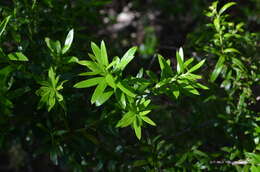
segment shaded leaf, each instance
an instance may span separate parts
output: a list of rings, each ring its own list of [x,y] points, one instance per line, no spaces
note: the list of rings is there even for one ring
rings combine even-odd
[[[223,56],[221,56],[218,61],[216,65],[214,70],[213,71],[210,77],[210,81],[213,82],[214,82],[220,73],[224,65],[225,59],[225,57]]]

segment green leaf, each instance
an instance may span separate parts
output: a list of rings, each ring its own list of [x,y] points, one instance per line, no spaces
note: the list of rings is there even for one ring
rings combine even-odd
[[[122,71],[124,70],[124,69],[128,64],[134,57],[134,55],[137,49],[137,47],[133,47],[127,51],[123,56],[120,62],[117,67]]]
[[[149,117],[145,116],[141,116],[142,120],[143,120],[147,123],[153,126],[157,126],[156,125]]]
[[[205,59],[201,61],[190,69],[187,71],[191,73],[192,72],[196,71],[198,69],[204,64],[205,60]]]
[[[147,70],[146,69],[146,74],[150,77],[153,82],[157,83],[158,81],[158,79],[155,73],[151,71]]]
[[[99,74],[99,72],[84,72],[77,75],[81,76],[91,76]]]
[[[145,100],[143,104],[144,106],[145,107],[146,107],[150,104],[151,100],[149,99],[147,100]]]
[[[106,66],[108,66],[109,63],[108,60],[106,48],[104,41],[102,41],[101,44],[101,53],[102,63]]]
[[[159,53],[158,55],[158,59],[161,71],[164,71],[165,67],[163,61],[164,60],[163,55],[162,57]]]
[[[216,30],[218,33],[220,30],[220,21],[218,17],[216,18],[215,18],[213,22]]]
[[[180,53],[179,51],[176,51],[177,65],[177,70],[178,74],[182,73],[184,70],[183,58]]]
[[[180,92],[179,87],[176,85],[172,85],[173,89],[173,94],[177,100],[178,96],[179,98]]]
[[[94,86],[98,84],[106,78],[103,77],[98,77],[89,79],[76,83],[73,87],[78,88],[85,88]]]
[[[213,82],[215,81],[222,70],[223,66],[224,68],[225,57],[223,56],[221,56],[218,61],[216,65],[214,70],[213,71],[210,77],[210,81]]]
[[[74,30],[72,29],[71,29],[68,34],[65,41],[62,51],[62,54],[65,54],[70,48],[73,41],[74,34]]]
[[[234,2],[230,2],[226,4],[219,10],[219,13],[220,15],[226,11],[226,10],[237,3]]]
[[[144,71],[142,67],[137,74],[136,77],[137,78],[142,78],[143,76]]]
[[[91,101],[92,104],[96,102],[102,95],[104,91],[107,86],[106,82],[104,81],[106,80],[102,80],[98,85],[95,90],[92,96]]]
[[[183,89],[189,92],[190,93],[197,95],[200,95],[198,91],[193,87],[190,85],[186,86],[183,88]]]
[[[161,71],[161,78],[163,79],[169,77],[173,75],[173,72],[170,65],[170,61],[168,59],[167,61],[163,58],[164,57],[158,54],[158,59],[162,73]]]
[[[114,78],[111,74],[107,74],[105,78],[108,85],[113,88],[115,89],[116,87],[115,79]]]
[[[126,107],[126,101],[125,94],[123,93],[121,93],[120,100],[121,105],[124,110]]]
[[[134,129],[136,136],[140,141],[141,138],[141,127],[137,118],[136,118],[133,124]]]
[[[222,51],[225,53],[236,53],[240,54],[240,53],[237,49],[233,48],[227,48]]]
[[[117,85],[117,86],[120,90],[126,94],[131,97],[135,97],[137,95],[135,93],[130,90],[132,89],[125,84],[126,83],[119,82]]]
[[[195,87],[196,86],[199,88],[207,90],[210,89],[208,87],[199,83],[195,83]]]
[[[96,63],[91,61],[85,60],[80,60],[82,61],[78,61],[77,63],[84,66],[88,67],[91,71],[98,73],[101,73],[102,72],[102,68]]]
[[[146,160],[136,160],[135,162],[134,160],[133,167],[140,167],[148,165],[150,163]]]
[[[106,70],[110,69],[112,66],[114,70],[117,70],[117,66],[120,62],[120,58],[116,56],[117,57],[114,57],[112,61],[106,68]]]
[[[242,70],[246,69],[243,63],[243,61],[242,63],[239,59],[232,57],[234,58],[231,58],[233,64],[236,65]]]
[[[95,58],[98,62],[100,65],[104,65],[103,61],[101,57],[101,51],[99,47],[93,42],[91,42],[91,47],[93,52],[95,56]]]
[[[61,45],[59,41],[53,41],[49,39],[51,38],[45,38],[45,43],[46,41],[47,46],[51,52],[57,55],[60,55],[61,51]]]
[[[9,22],[9,21],[11,17],[12,16],[9,16],[5,18],[0,24],[0,38],[2,36],[3,32],[4,32],[8,22]]]
[[[180,57],[184,63],[184,55],[183,48],[181,46],[179,49],[179,53]]]
[[[199,75],[194,74],[190,73],[185,73],[187,74],[184,74],[179,77],[180,79],[184,78],[190,80],[195,80],[203,78]]]
[[[136,118],[136,114],[134,112],[130,111],[128,112],[127,112],[117,124],[116,127],[122,127],[120,128],[126,127],[130,125],[134,122]]]
[[[144,116],[150,113],[152,111],[150,110],[147,110],[139,112],[139,114],[140,116]],[[145,107],[146,107],[146,106],[145,105]]]
[[[59,77],[56,77],[56,74],[52,67],[50,67],[48,71],[48,76],[51,83],[52,88],[56,88],[57,85],[59,80]]]
[[[9,60],[16,61],[28,61],[28,59],[23,53],[19,52],[14,52],[16,53],[12,53],[8,54],[8,56]]]
[[[78,58],[74,56],[71,56],[67,58],[67,60],[68,58],[67,63],[78,63],[79,61],[79,59]]]
[[[193,62],[194,58],[189,58],[186,62],[185,60],[183,67],[184,65],[184,69],[186,69],[189,65],[190,64]]]
[[[115,94],[116,92],[116,98],[122,108],[125,109],[126,107],[126,98],[124,93],[118,89],[119,90],[116,90]]]
[[[100,96],[99,97],[96,101],[95,103],[97,107],[98,106],[99,106],[103,104],[112,96],[114,92],[112,91],[107,91],[109,92],[105,92]]]

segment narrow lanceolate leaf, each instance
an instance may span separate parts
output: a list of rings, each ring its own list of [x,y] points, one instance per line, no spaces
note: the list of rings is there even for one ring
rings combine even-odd
[[[150,113],[152,111],[150,110],[144,110],[146,111],[139,112],[140,117],[141,116],[144,116]]]
[[[177,70],[178,74],[182,73],[184,69],[183,62],[182,58],[179,52],[177,50],[176,54],[177,62]]]
[[[147,123],[153,126],[157,126],[156,125],[150,118],[146,116],[143,116],[141,117],[142,119],[143,120]]]
[[[220,30],[220,21],[218,17],[216,18],[215,18],[213,22],[216,30],[218,33]]]
[[[195,86],[202,89],[206,90],[209,89],[208,87],[199,83],[195,83]]]
[[[162,79],[165,78],[166,78],[172,75],[173,73],[173,72],[170,65],[170,60],[168,60],[170,59],[166,60],[162,57],[164,56],[158,55],[158,59],[161,70],[162,71],[161,74]]]
[[[189,71],[190,73],[196,71],[198,69],[204,64],[205,60],[205,59],[201,61],[190,69],[189,69],[188,73]]]
[[[179,98],[180,92],[179,87],[178,86],[174,84],[173,86],[172,84],[173,90],[173,94],[177,100],[178,96]]]
[[[240,54],[240,53],[237,49],[233,48],[227,48],[222,51],[225,53],[236,53]]]
[[[84,72],[77,75],[81,76],[91,76],[99,74],[99,72]]]
[[[196,90],[198,89],[196,89],[190,85],[186,86],[183,88],[183,89],[187,91],[192,94],[199,95],[200,95],[198,91]]]
[[[72,29],[71,29],[68,34],[65,41],[64,46],[62,50],[62,54],[65,54],[70,48],[73,41],[74,34],[74,30]]]
[[[55,88],[58,82],[58,78],[57,81],[55,78],[56,74],[52,67],[50,67],[50,69],[48,71],[48,76],[51,82],[53,88]]]
[[[180,57],[184,63],[184,55],[183,48],[181,46],[179,49],[179,53]]]
[[[125,53],[117,67],[121,70],[123,71],[124,69],[128,64],[134,57],[134,55],[137,49],[137,47],[133,47],[130,49]]]
[[[189,58],[188,60],[184,62],[184,69],[186,69],[189,65],[190,64],[193,62],[194,58]]]
[[[117,100],[120,104],[120,105],[124,110],[126,107],[126,98],[124,93],[118,90],[117,92],[116,90],[116,96]]]
[[[223,56],[221,56],[218,61],[215,67],[215,68],[212,73],[210,77],[210,81],[213,82],[216,80],[222,69],[224,65],[225,59],[225,57]]]
[[[117,85],[118,88],[127,95],[131,97],[135,97],[137,95],[132,91],[131,90],[127,85],[126,87],[126,84],[119,82]]]
[[[113,94],[115,92],[111,91],[107,91],[109,92],[104,92],[96,101],[96,103],[95,101],[96,106],[100,106],[106,102]]]
[[[158,59],[161,71],[163,71],[165,68],[163,61],[164,60],[163,55],[162,57],[159,53],[158,55]]]
[[[241,70],[245,70],[246,68],[241,60],[238,59],[234,57],[231,58],[233,59],[231,59],[233,64],[238,66]]]
[[[14,52],[16,53],[12,53],[8,54],[8,56],[9,60],[16,61],[28,61],[28,59],[23,53],[19,52]]]
[[[230,2],[226,4],[219,10],[219,13],[220,15],[226,11],[226,10],[237,3],[234,2]]]
[[[105,78],[108,85],[113,88],[116,88],[115,80],[113,76],[111,74],[107,74]]]
[[[78,88],[85,88],[94,86],[98,84],[106,78],[103,77],[98,77],[89,79],[76,83],[73,87]]]
[[[108,58],[106,48],[104,41],[102,41],[101,44],[101,53],[102,63],[106,66],[108,66],[109,62],[108,63]]]
[[[112,67],[115,69],[117,69],[117,65],[119,64],[120,60],[120,58],[116,56],[117,57],[114,57],[112,61],[106,68],[106,70],[110,69]]]
[[[98,85],[95,90],[92,96],[91,101],[92,104],[96,102],[102,95],[104,91],[107,86],[106,82],[104,81],[106,80],[102,80]]]
[[[0,38],[2,36],[3,32],[4,32],[8,22],[9,22],[9,21],[11,17],[12,16],[9,16],[5,18],[0,24]]]
[[[130,125],[135,121],[136,115],[134,112],[130,111],[128,112],[127,112],[117,124],[116,127],[123,127],[121,128],[126,127]]]
[[[99,47],[93,42],[91,42],[91,48],[95,56],[95,58],[98,62],[99,63],[102,65],[104,65],[102,60],[101,57],[101,51]]]
[[[84,66],[88,67],[91,71],[98,73],[101,73],[102,71],[101,67],[96,63],[91,61],[85,60],[80,60],[82,61],[78,61],[77,63]]]
[[[137,118],[136,118],[133,124],[134,130],[136,135],[139,140],[141,139],[141,127]]]

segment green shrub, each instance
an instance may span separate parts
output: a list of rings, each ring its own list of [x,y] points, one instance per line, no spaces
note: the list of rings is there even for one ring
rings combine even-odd
[[[232,17],[234,13],[228,13],[237,2],[230,2],[223,4],[214,1],[205,13],[208,18],[207,24],[202,20],[199,29],[189,33],[186,44],[176,50],[175,58],[167,58],[157,53],[161,44],[156,28],[153,24],[144,25],[142,42],[139,47],[135,46],[122,53],[126,46],[131,48],[132,42],[123,38],[122,34],[105,36],[101,34],[109,27],[100,19],[107,19],[109,24],[117,22],[112,13],[105,16],[107,5],[111,1],[59,1],[49,0],[28,2],[16,0],[0,4],[1,20],[0,29],[0,155],[9,159],[8,169],[22,170],[55,169],[48,165],[50,159],[56,167],[73,171],[259,171],[259,133],[260,129],[258,105],[259,97],[257,93],[259,85],[259,33],[252,33],[245,22]],[[167,15],[183,14],[186,2],[194,4],[194,13],[198,13],[201,3],[184,1],[176,6],[178,13],[165,9],[172,2],[164,1],[152,2],[158,10],[166,10]],[[134,1],[124,12],[132,8],[141,7],[140,2]],[[88,40],[108,39],[98,45]],[[141,18],[138,24],[147,23],[146,18]],[[86,47],[90,47],[91,51],[86,58]],[[123,56],[112,56],[119,53]],[[153,63],[157,57],[158,63]],[[90,30],[87,26],[93,26]]]

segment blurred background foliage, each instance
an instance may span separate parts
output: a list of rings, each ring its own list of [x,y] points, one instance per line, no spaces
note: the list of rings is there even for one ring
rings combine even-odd
[[[260,0],[236,0],[237,4],[226,11],[221,24],[222,33],[236,34],[239,36],[223,37],[224,41],[223,45],[218,42],[218,33],[215,28],[214,17],[208,13],[213,1],[166,0],[63,0],[0,0],[0,11],[1,21],[11,16],[0,39],[0,171],[136,171],[258,171],[260,162],[259,147],[260,130],[259,115],[260,100],[259,71],[259,56]],[[183,95],[177,101],[162,96],[154,98],[155,106],[151,116],[158,126],[144,128],[143,138],[140,142],[136,139],[130,128],[121,129],[115,128],[116,123],[120,118],[120,113],[115,107],[116,102],[111,100],[101,107],[96,107],[90,104],[91,89],[76,89],[72,86],[79,80],[78,73],[84,71],[82,67],[74,64],[66,63],[66,57],[75,56],[80,59],[86,59],[89,51],[91,41],[98,42],[105,40],[109,55],[123,54],[131,46],[138,46],[138,54],[134,61],[127,67],[127,73],[135,75],[141,66],[158,74],[159,68],[155,56],[156,52],[162,54],[176,64],[175,52],[180,46],[184,47],[186,57],[194,57],[197,61],[206,58],[208,63],[200,70],[204,77],[201,81],[211,89],[202,91],[200,96],[194,96],[190,97]],[[38,109],[39,98],[36,93],[40,86],[39,82],[48,79],[48,69],[54,64],[58,65],[57,72],[61,81],[68,80],[63,86],[62,93],[65,105],[56,106],[49,112],[44,108]],[[75,36],[69,52],[65,55],[57,56],[51,53],[45,42],[46,37],[64,42],[67,34],[73,27]],[[222,55],[229,57],[216,80],[211,83],[210,78],[221,55],[220,52],[222,47],[231,48],[240,51],[238,56],[234,50]],[[8,61],[4,59],[9,53],[18,52],[25,54],[24,60]],[[219,2],[218,9],[229,1],[224,0]],[[236,31],[234,26],[242,22],[241,29]]]

